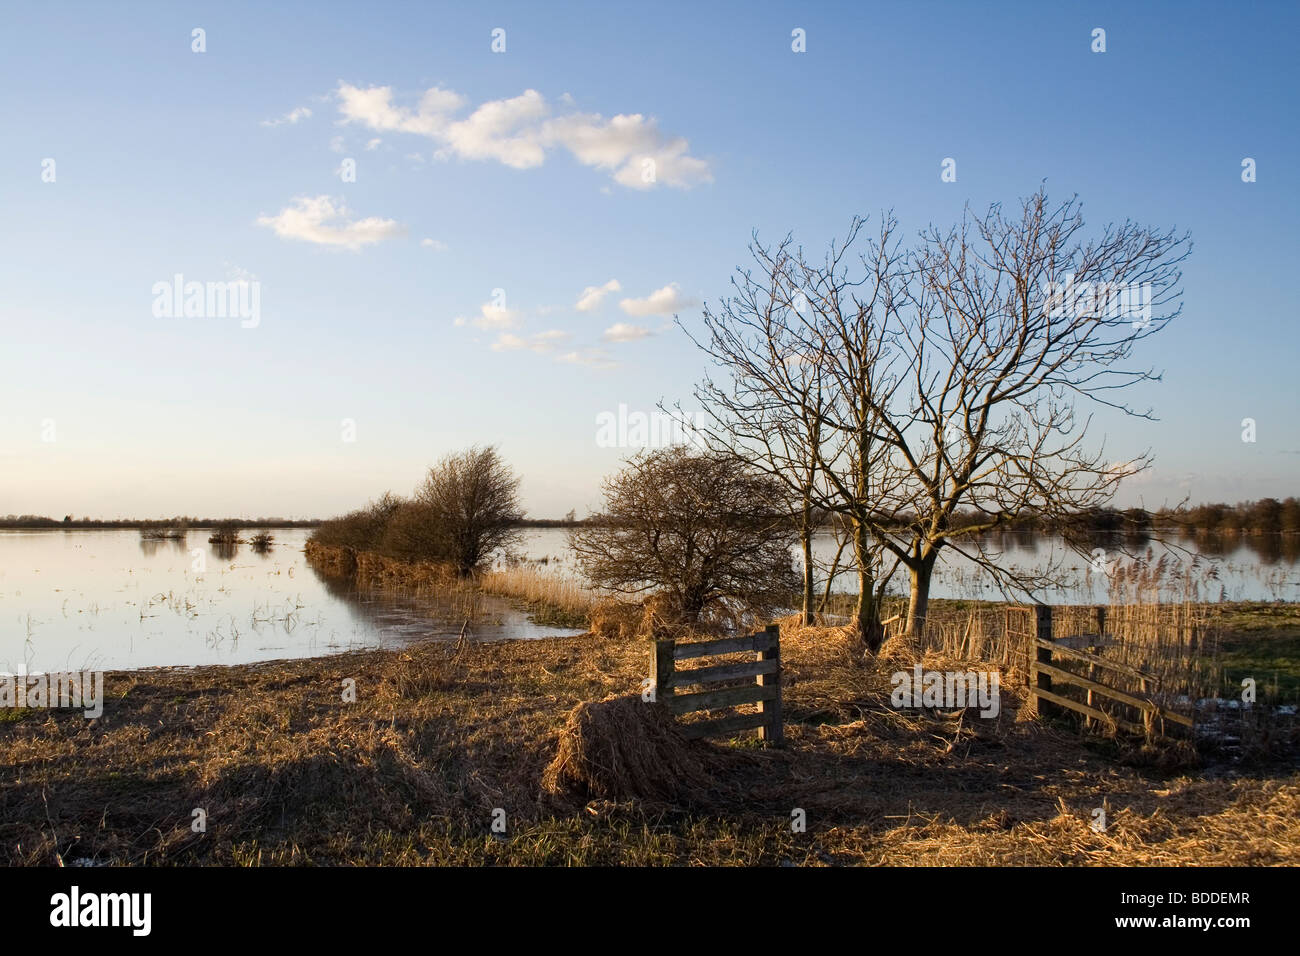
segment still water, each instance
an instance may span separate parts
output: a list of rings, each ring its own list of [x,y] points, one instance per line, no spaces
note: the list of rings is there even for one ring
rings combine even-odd
[[[426,638],[455,639],[464,623],[463,609],[438,601],[359,592],[347,582],[324,577],[307,565],[302,549],[310,531],[306,529],[273,530],[275,544],[263,555],[244,544],[230,554],[208,543],[206,530],[192,530],[185,541],[142,541],[137,530],[0,530],[0,671],[109,670],[178,665],[229,664],[324,655],[353,649],[400,646]],[[483,595],[471,631],[478,640],[542,637],[574,631],[537,626],[506,600]]]
[[[352,649],[401,646],[426,638],[454,640],[465,623],[465,609],[449,601],[360,592],[348,582],[325,577],[307,565],[302,551],[308,529],[275,530],[275,547],[263,555],[242,544],[232,555],[207,542],[207,531],[193,530],[185,541],[142,542],[136,530],[0,530],[0,671],[22,672],[240,663],[331,654]],[[1163,564],[1144,598],[1245,601],[1300,601],[1300,541],[1276,538],[1178,542],[1177,548],[1142,542],[1117,542],[1101,550],[1104,562]],[[1058,563],[1065,585],[1042,594],[1051,603],[1100,603],[1112,599],[1113,578],[1093,567],[1094,554],[1078,555],[1050,535],[1007,535],[985,542],[1003,567],[1034,569]],[[482,596],[470,630],[477,639],[535,638],[575,632],[537,625],[506,599]],[[986,572],[949,551],[949,558],[936,568],[932,597],[1003,599]],[[558,575],[577,575],[564,529],[526,531],[521,550],[534,567]],[[836,549],[828,535],[816,540],[817,561],[828,564]],[[835,582],[838,590],[852,590],[854,580],[847,574]],[[899,574],[889,590],[906,593],[906,577]]]
[[[1139,584],[1141,600],[1246,601],[1300,601],[1300,535],[1173,539],[1168,545],[1151,540],[1116,537],[1100,539],[1076,552],[1059,536],[1008,532],[982,540],[984,555],[999,567],[1026,574],[1050,570],[1057,585],[1040,592],[1046,603],[1075,604],[1130,600]],[[1002,593],[991,575],[976,563],[947,547],[933,574],[931,597],[947,599],[1023,599],[1023,595]],[[563,529],[540,529],[527,532],[523,549],[532,561],[545,560],[547,568],[558,574],[577,574]],[[831,535],[825,533],[814,538],[814,564],[819,568],[830,568],[838,549]],[[902,568],[891,579],[888,592],[905,596],[909,584]],[[856,576],[841,572],[831,589],[848,592],[856,590]],[[851,552],[844,551],[845,567]]]

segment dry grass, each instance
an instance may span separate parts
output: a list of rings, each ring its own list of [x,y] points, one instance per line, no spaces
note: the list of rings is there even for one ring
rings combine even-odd
[[[65,711],[29,711],[0,726],[0,863],[49,863],[87,858],[102,862],[174,864],[826,864],[1300,864],[1300,777],[1291,769],[1240,766],[1228,777],[1209,767],[1170,772],[1144,764],[1122,746],[1034,720],[1018,720],[1019,690],[1004,686],[1003,711],[995,721],[960,713],[892,710],[888,674],[912,658],[903,646],[888,659],[867,660],[847,629],[786,627],[783,637],[786,749],[759,749],[751,736],[714,745],[678,739],[638,700],[649,654],[644,642],[578,637],[449,647],[444,644],[239,667],[109,674],[105,715],[95,722]],[[1098,834],[1088,827],[1095,807],[1106,807],[1111,828]],[[505,811],[507,834],[495,839],[490,826],[495,808]],[[191,832],[194,808],[207,810],[207,833]],[[959,667],[931,650],[922,659],[927,667]],[[807,812],[807,833],[791,831],[791,811]],[[356,680],[356,703],[341,699],[345,679]]]
[[[705,745],[692,744],[683,737],[676,723],[658,707],[647,706],[639,697],[626,695],[579,705],[570,712],[560,735],[556,756],[543,773],[542,787],[550,793],[576,793],[585,797],[619,800],[645,800],[688,805],[717,804],[717,800],[708,800],[719,767],[732,755]]]
[[[482,574],[476,580],[477,586],[483,591],[521,601],[528,607],[536,623],[563,626],[588,627],[594,610],[605,600],[603,595],[585,586],[581,580],[571,575],[541,570],[532,565],[524,564]]]
[[[638,605],[612,599],[608,599],[596,605],[589,616],[590,631],[593,635],[607,640],[624,641],[632,640],[640,635],[643,618],[643,609]]]
[[[1156,603],[1165,571],[1159,563],[1122,577],[1119,594],[1127,601],[1099,609],[1105,617],[1104,628],[1096,606],[1056,606],[1053,618],[1054,638],[1105,632],[1107,643],[1093,649],[1106,659],[1151,675],[1155,680],[1143,682],[1118,670],[1098,670],[1093,677],[1119,690],[1155,698],[1166,709],[1190,715],[1196,701],[1238,694],[1240,674],[1261,673],[1260,701],[1270,706],[1250,714],[1225,712],[1212,717],[1234,749],[1264,753],[1273,745],[1300,742],[1300,724],[1289,716],[1276,717],[1272,704],[1295,699],[1278,693],[1276,665],[1293,666],[1290,661],[1267,660],[1268,653],[1234,657],[1230,669],[1220,655],[1224,606],[1184,602]],[[317,566],[346,573],[363,586],[435,591],[452,601],[456,614],[471,619],[478,613],[475,594],[499,594],[524,604],[537,624],[588,629],[592,634],[614,640],[667,636],[682,629],[664,602],[653,596],[641,604],[630,604],[585,588],[579,578],[525,563],[477,577],[472,584],[435,564],[411,564],[367,553],[351,555],[340,549],[309,545],[309,552]],[[1035,656],[1033,608],[979,601],[932,601],[924,635],[912,639],[901,634],[906,608],[901,599],[889,598],[883,616],[901,615],[889,628],[880,661],[896,658],[915,661],[930,653],[947,660],[984,662],[1000,671],[1004,686],[1026,683]],[[1145,721],[1152,735],[1162,727],[1137,711],[1095,697],[1092,704],[1122,719]],[[853,596],[836,594],[836,611],[843,612]]]
[[[467,577],[459,576],[450,565],[433,562],[410,562],[374,553],[308,541],[304,550],[313,567],[326,575],[346,579],[360,588],[416,595],[434,594],[448,602],[467,618],[473,619],[478,613],[477,595],[490,594],[508,598],[524,606],[535,623],[546,626],[580,628],[589,628],[595,609],[608,600],[571,577],[523,565]]]

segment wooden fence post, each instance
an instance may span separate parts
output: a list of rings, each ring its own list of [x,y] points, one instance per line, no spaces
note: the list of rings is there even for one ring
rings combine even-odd
[[[673,695],[674,655],[675,640],[671,638],[654,640],[651,655],[651,675],[655,696],[655,702],[666,706]]]
[[[1035,633],[1037,641],[1051,643],[1053,639],[1052,618],[1052,605],[1038,604],[1035,609],[1036,614]],[[1052,665],[1052,648],[1037,644],[1035,661],[1040,664]],[[1036,688],[1050,693],[1052,689],[1052,680],[1049,673],[1038,670],[1036,676]],[[1041,716],[1048,716],[1056,711],[1056,706],[1040,697],[1036,697],[1037,713]]]
[[[769,649],[756,652],[758,661],[776,661],[776,670],[771,674],[759,674],[756,679],[760,686],[775,686],[775,696],[771,701],[759,701],[760,712],[769,720],[759,728],[760,739],[776,746],[783,744],[783,723],[780,684],[781,680],[781,672],[779,642],[779,624],[770,624],[765,631],[774,638]]]
[[[1105,646],[1106,608],[1103,604],[1095,607],[1097,623],[1097,635],[1095,647],[1098,651]],[[1085,701],[1087,706],[1094,707],[1098,702],[1095,698],[1093,689],[1089,688],[1086,692]],[[1089,661],[1087,675],[1090,681],[1098,677],[1096,664]],[[1091,729],[1095,727],[1098,722],[1089,715],[1084,722],[1086,728]]]

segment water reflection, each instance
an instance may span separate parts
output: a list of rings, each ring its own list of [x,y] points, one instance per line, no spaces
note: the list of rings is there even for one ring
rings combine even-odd
[[[499,596],[466,590],[453,593],[423,592],[415,593],[358,587],[351,576],[330,574],[312,565],[311,571],[329,594],[347,608],[356,622],[393,634],[415,634],[427,638],[455,639],[463,633],[473,640],[531,639],[562,634],[574,634],[576,630],[537,625],[507,599]]]
[[[236,541],[210,539],[210,549],[213,555],[219,560],[224,561],[233,560],[238,553],[240,544]]]
[[[145,556],[152,557],[164,550],[187,551],[185,538],[149,538],[141,537],[139,541],[140,549]],[[76,532],[65,532],[71,534]]]
[[[1147,532],[1118,530],[1078,535],[1073,541],[1058,535],[1018,531],[991,532],[977,541],[986,558],[998,567],[1029,577],[1050,573],[1056,583],[1040,594],[1055,603],[1093,603],[1110,600],[1128,600],[1127,593],[1140,585],[1145,600],[1260,601],[1300,601],[1300,535],[1195,535],[1161,540]],[[932,581],[931,597],[999,600],[1005,597],[988,570],[949,547],[943,551]],[[814,539],[814,558],[821,569],[827,567],[836,554],[835,538],[827,533]],[[550,529],[535,533],[527,544],[530,554],[545,553]],[[833,590],[850,591],[856,587],[855,576],[842,565]],[[899,573],[890,581],[889,594],[906,595],[907,575]],[[977,542],[968,540],[962,547],[972,551]],[[1009,596],[1018,600],[1025,596],[1015,592]]]
[[[1222,557],[1239,550],[1248,552],[1262,564],[1295,563],[1300,562],[1300,535],[1280,533],[1247,534],[1212,532],[1185,533],[1180,540],[1191,545],[1200,553],[1216,557]]]
[[[574,631],[538,627],[521,611],[500,598],[467,605],[464,599],[360,593],[349,582],[325,578],[307,565],[302,550],[308,531],[299,528],[276,533],[275,546],[263,552],[218,541],[199,552],[207,558],[197,568],[190,552],[208,535],[192,532],[188,545],[182,540],[142,540],[136,530],[47,530],[0,531],[0,670],[18,671],[95,669],[110,670],[157,666],[225,664],[314,656],[367,647],[399,647],[424,638],[455,640],[470,613],[472,635],[484,640],[549,636]]]

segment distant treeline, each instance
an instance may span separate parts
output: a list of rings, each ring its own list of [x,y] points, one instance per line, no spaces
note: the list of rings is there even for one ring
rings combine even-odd
[[[194,527],[275,528],[315,528],[323,524],[325,519],[288,519],[280,517],[271,517],[251,519],[176,517],[164,519],[111,519],[66,517],[58,519],[47,516],[10,514],[0,518],[0,528],[130,529],[181,526]],[[540,519],[526,518],[516,523],[518,527],[533,528],[556,528],[579,527],[587,523],[586,519],[577,519],[571,512],[567,517],[554,519]]]
[[[1227,533],[1242,532],[1269,532],[1300,533],[1300,498],[1289,497],[1282,501],[1272,498],[1267,498],[1230,505],[1219,503],[1201,505],[1170,515],[1173,522],[1190,530]]]
[[[1185,533],[1300,533],[1300,497],[1266,498],[1234,504],[1218,503],[1151,511],[1141,508],[1119,509],[1098,509],[1066,516],[1024,515],[1003,524],[1002,530],[1050,534],[1107,533],[1146,535],[1173,530]],[[322,519],[287,519],[279,517],[248,519],[177,517],[166,519],[97,519],[66,516],[61,520],[45,516],[11,514],[0,518],[0,528],[67,528],[90,529],[141,528],[165,526],[257,528],[317,528],[324,523]],[[525,518],[510,524],[528,528],[558,528],[581,527],[591,523],[591,519],[578,519],[572,510],[562,518],[548,519]],[[962,528],[988,521],[987,516],[963,510],[952,517],[953,528]],[[900,516],[898,528],[907,527],[907,516]],[[819,524],[831,525],[830,516],[823,516]]]
[[[249,519],[178,517],[163,519],[120,519],[76,518],[67,515],[61,520],[46,516],[9,514],[0,519],[0,528],[125,529],[131,529],[178,526],[195,527],[272,528],[318,527],[321,523],[321,519],[305,519],[301,520],[272,517]]]
[[[1123,509],[1098,509],[1051,520],[1032,515],[1019,518],[1011,523],[1011,529],[1052,533],[1111,533],[1145,535],[1155,532],[1177,531],[1182,533],[1237,534],[1300,533],[1300,498],[1289,497],[1284,500],[1266,498],[1229,505],[1225,503],[1209,503],[1192,507],[1164,508],[1154,511],[1139,508]],[[979,516],[960,516],[974,523]]]
[[[1174,532],[1186,535],[1199,533],[1222,534],[1300,533],[1300,498],[1290,497],[1282,501],[1270,498],[1234,504],[1212,503],[1193,507],[1163,508],[1152,512],[1142,508],[1118,509],[1102,508],[1062,515],[1025,514],[1001,523],[997,531],[1062,535],[1067,537],[1096,534],[1116,534],[1144,536]],[[989,523],[990,516],[970,510],[959,510],[952,517],[948,527],[957,530]],[[909,528],[916,519],[907,512],[897,516],[892,526],[900,531]],[[821,511],[814,518],[820,526],[830,528],[834,523],[833,516]]]

